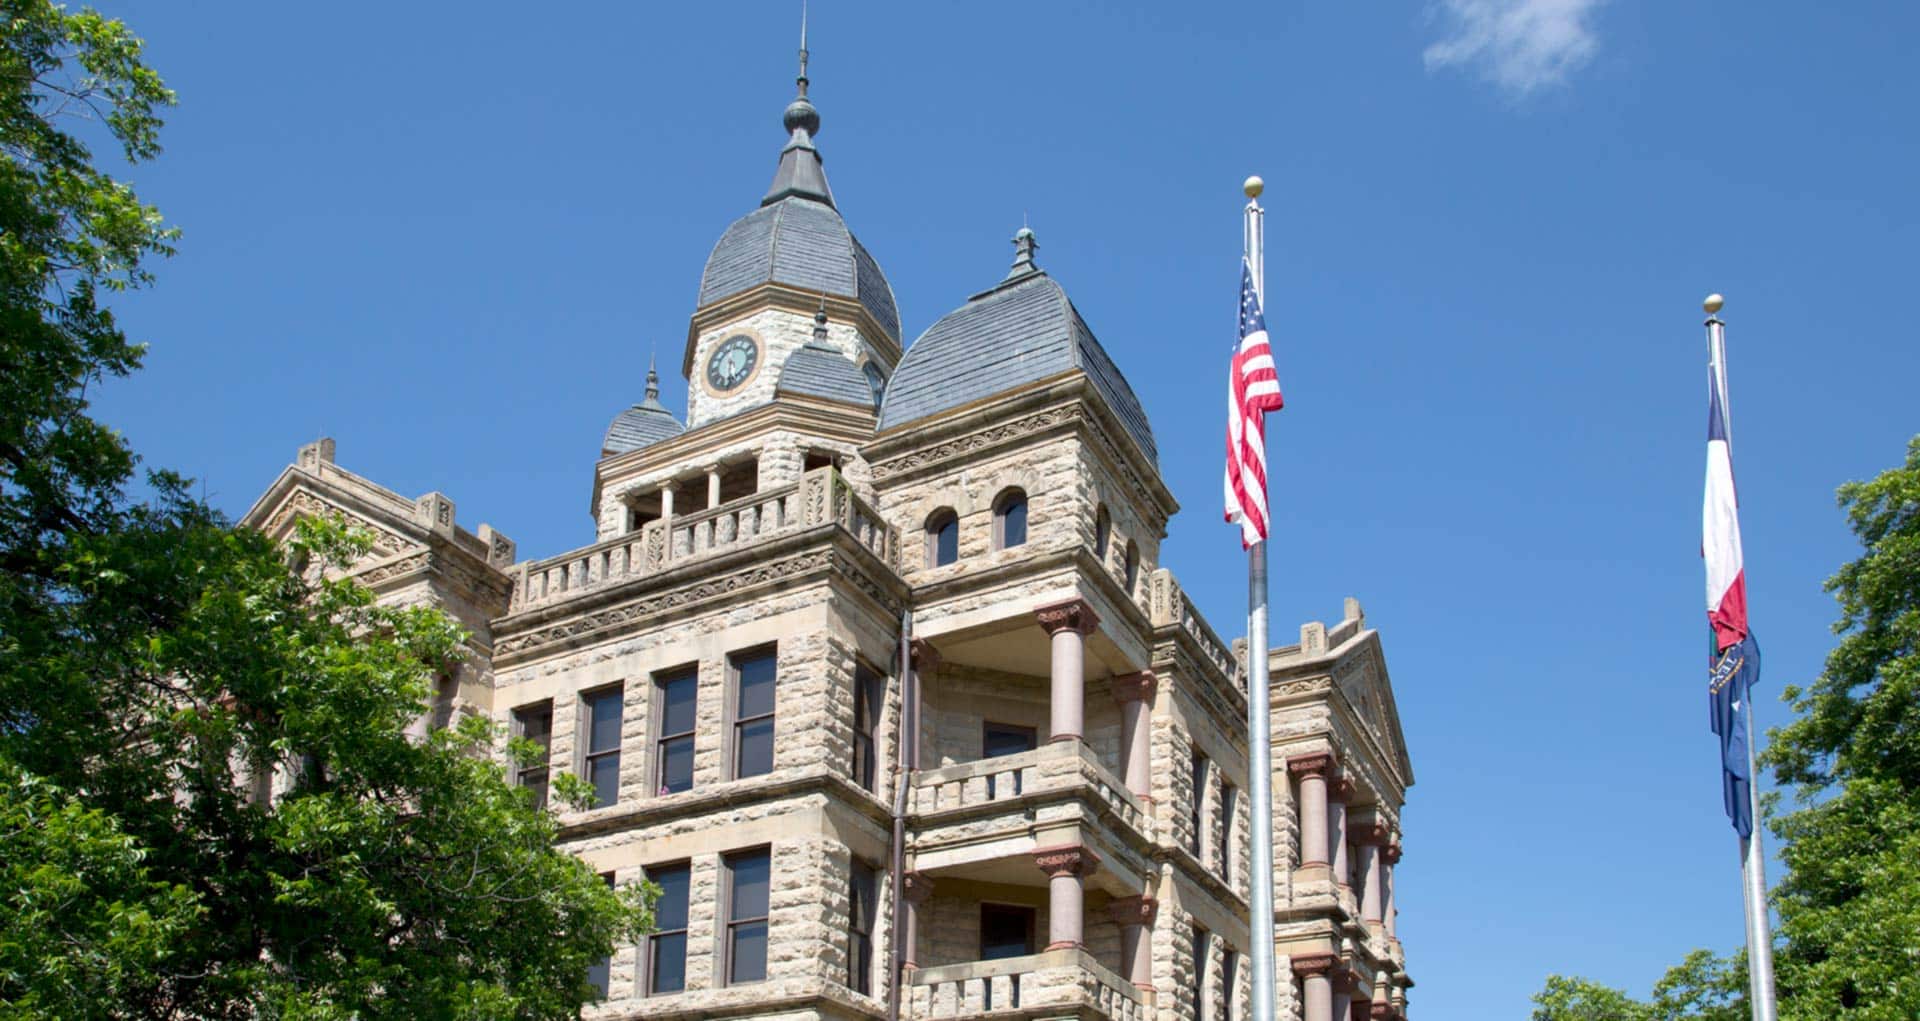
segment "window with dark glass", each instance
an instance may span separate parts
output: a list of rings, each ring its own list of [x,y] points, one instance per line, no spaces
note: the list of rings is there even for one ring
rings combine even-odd
[[[1240,956],[1236,951],[1226,950],[1223,955],[1221,974],[1222,998],[1223,1004],[1220,1016],[1223,1021],[1235,1021],[1237,1000],[1237,976]]]
[[[1238,789],[1231,784],[1223,781],[1219,805],[1221,840],[1216,852],[1218,857],[1217,870],[1222,879],[1231,885],[1233,880],[1234,858],[1233,842]]]
[[[1027,495],[1021,490],[1013,488],[996,499],[994,510],[994,536],[996,549],[1005,549],[1023,545],[1027,539],[1028,505]]]
[[[697,668],[690,667],[657,676],[654,682],[654,707],[658,722],[654,763],[657,793],[664,795],[688,790],[693,786],[694,739],[698,682]]]
[[[1193,753],[1191,767],[1191,792],[1190,819],[1192,839],[1191,849],[1196,858],[1201,858],[1204,844],[1203,812],[1207,787],[1208,765],[1207,758],[1196,749]]]
[[[1111,535],[1111,517],[1104,505],[1097,509],[1096,514],[1094,544],[1094,555],[1104,566],[1109,550]]]
[[[867,790],[874,790],[877,774],[877,746],[875,733],[884,695],[884,681],[880,674],[862,663],[856,663],[854,682],[854,723],[852,777],[858,785]]]
[[[1034,953],[1035,912],[1033,908],[996,904],[982,904],[980,910],[980,960],[987,961],[1026,956]]]
[[[690,866],[683,864],[647,868],[647,878],[661,891],[654,907],[655,926],[647,941],[647,990],[650,995],[676,993],[685,989],[690,887]]]
[[[727,878],[727,917],[725,974],[728,985],[766,979],[770,880],[770,850],[764,849],[727,855],[724,861]]]
[[[547,805],[549,778],[549,757],[551,746],[553,712],[551,700],[513,710],[514,735],[540,746],[539,757],[531,763],[515,766],[514,783],[534,791],[535,808],[543,808]]]
[[[773,769],[774,747],[775,686],[777,658],[773,648],[736,656],[731,663],[735,684],[733,774],[735,779],[767,774]]]
[[[1037,747],[1037,728],[987,721],[983,725],[982,758],[991,758],[1031,751]],[[1012,790],[1005,792],[998,791],[998,777],[993,774],[986,776],[988,799],[997,798],[1001,792],[1016,796],[1021,793],[1021,774],[1016,771],[1011,774]]]
[[[1130,540],[1125,548],[1124,577],[1124,584],[1126,589],[1130,594],[1134,591],[1137,581],[1139,565],[1139,555],[1137,546]]]
[[[873,867],[856,859],[852,863],[849,892],[848,947],[848,988],[858,993],[870,994],[873,968],[873,933],[877,907],[878,875]]]
[[[608,998],[611,972],[611,957],[606,957],[590,964],[588,969],[587,982],[594,991],[596,1000],[604,1000]],[[615,884],[614,873],[602,873],[601,878],[611,890]]]
[[[585,778],[595,792],[595,805],[603,807],[617,802],[620,759],[624,687],[617,685],[586,694],[583,699],[587,728],[584,762]]]
[[[1196,924],[1193,928],[1194,980],[1198,1009],[1197,1013],[1201,1021],[1217,1021],[1218,1016],[1214,1008],[1214,1000],[1210,990],[1212,937],[1209,931]]]
[[[934,567],[952,564],[957,560],[958,548],[958,517],[952,509],[941,509],[930,516],[926,525],[927,543],[927,566]]]

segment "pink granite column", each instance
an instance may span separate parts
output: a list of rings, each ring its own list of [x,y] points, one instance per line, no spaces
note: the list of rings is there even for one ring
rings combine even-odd
[[[1352,1006],[1357,985],[1354,972],[1349,968],[1341,967],[1333,973],[1331,983],[1331,1014],[1335,1021],[1351,1021]]]
[[[902,930],[903,964],[908,971],[917,968],[917,951],[923,906],[930,897],[933,889],[933,881],[920,872],[908,872],[902,876],[905,907]]]
[[[1157,679],[1151,669],[1115,677],[1111,683],[1113,695],[1122,710],[1123,781],[1128,790],[1145,802],[1151,802],[1151,718],[1153,702],[1157,688]]]
[[[1295,955],[1291,960],[1292,971],[1302,981],[1303,997],[1302,1021],[1334,1021],[1331,973],[1337,959],[1333,954]]]
[[[1049,877],[1049,940],[1046,951],[1084,946],[1084,877],[1094,872],[1098,860],[1090,850],[1078,845],[1070,845],[1033,851],[1036,865]]]
[[[1361,867],[1364,873],[1361,902],[1362,919],[1371,933],[1383,930],[1383,899],[1384,891],[1382,870],[1384,862],[1382,851],[1388,842],[1390,834],[1384,824],[1373,823],[1359,835],[1362,848]]]
[[[1383,917],[1384,931],[1389,941],[1396,941],[1396,919],[1394,869],[1402,854],[1401,845],[1396,841],[1389,844],[1382,853]]]
[[[1079,598],[1039,608],[1035,612],[1039,623],[1051,637],[1051,696],[1050,741],[1082,740],[1084,731],[1084,638],[1098,627],[1099,619],[1089,604]]]
[[[1157,912],[1157,901],[1154,897],[1142,895],[1116,899],[1110,903],[1110,916],[1122,928],[1122,975],[1140,990],[1151,992],[1154,988],[1152,977],[1152,928]]]
[[[903,706],[902,734],[907,741],[906,760],[914,770],[921,768],[922,707],[924,703],[929,679],[939,671],[943,661],[938,651],[928,640],[915,638],[910,643],[911,656],[910,661],[914,681],[912,697],[909,704]]]
[[[1334,882],[1341,887],[1351,887],[1351,877],[1347,844],[1347,806],[1355,791],[1353,784],[1343,776],[1330,783],[1327,798],[1327,830],[1328,848]]]
[[[1291,757],[1286,761],[1289,772],[1298,779],[1299,791],[1299,866],[1327,865],[1329,846],[1327,830],[1329,815],[1327,792],[1327,777],[1333,766],[1333,758],[1328,752]]]

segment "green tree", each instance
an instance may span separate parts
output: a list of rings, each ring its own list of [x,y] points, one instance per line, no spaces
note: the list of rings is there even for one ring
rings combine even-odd
[[[82,134],[112,141],[132,164],[157,154],[158,112],[173,101],[124,24],[41,1],[0,0],[0,444],[0,882],[0,1018],[570,1018],[587,995],[586,968],[649,921],[641,888],[610,892],[584,863],[554,848],[558,825],[499,769],[499,737],[478,717],[417,740],[407,736],[436,680],[467,655],[460,630],[438,610],[382,607],[341,573],[369,544],[335,522],[307,521],[286,548],[228,524],[167,473],[149,473],[149,499],[126,496],[138,462],[125,440],[88,414],[88,387],[137,368],[142,348],[130,343],[99,296],[149,282],[142,260],[169,253],[174,233],[124,185],[97,169]],[[578,778],[559,778],[557,794],[581,796]]]
[[[1724,959],[1704,950],[1694,950],[1655,984],[1651,1001],[1639,1001],[1619,990],[1581,978],[1553,975],[1535,997],[1531,1021],[1745,1021],[1750,1017],[1745,987],[1746,977],[1744,954]]]

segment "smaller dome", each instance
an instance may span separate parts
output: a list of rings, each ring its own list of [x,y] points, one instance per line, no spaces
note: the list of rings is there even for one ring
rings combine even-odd
[[[610,424],[603,440],[602,458],[646,447],[682,434],[686,427],[658,400],[659,392],[657,371],[650,365],[644,401],[621,412]]]
[[[875,389],[867,376],[848,358],[836,348],[814,340],[791,354],[782,367],[775,393],[790,393],[824,398],[858,406],[870,411],[875,410],[877,403]]]

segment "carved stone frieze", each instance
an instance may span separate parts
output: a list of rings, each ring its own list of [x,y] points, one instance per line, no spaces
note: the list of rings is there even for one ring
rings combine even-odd
[[[1085,411],[1075,404],[1043,411],[981,430],[893,458],[876,462],[870,467],[875,481],[883,481],[903,473],[934,465],[990,447],[1083,419]]]

